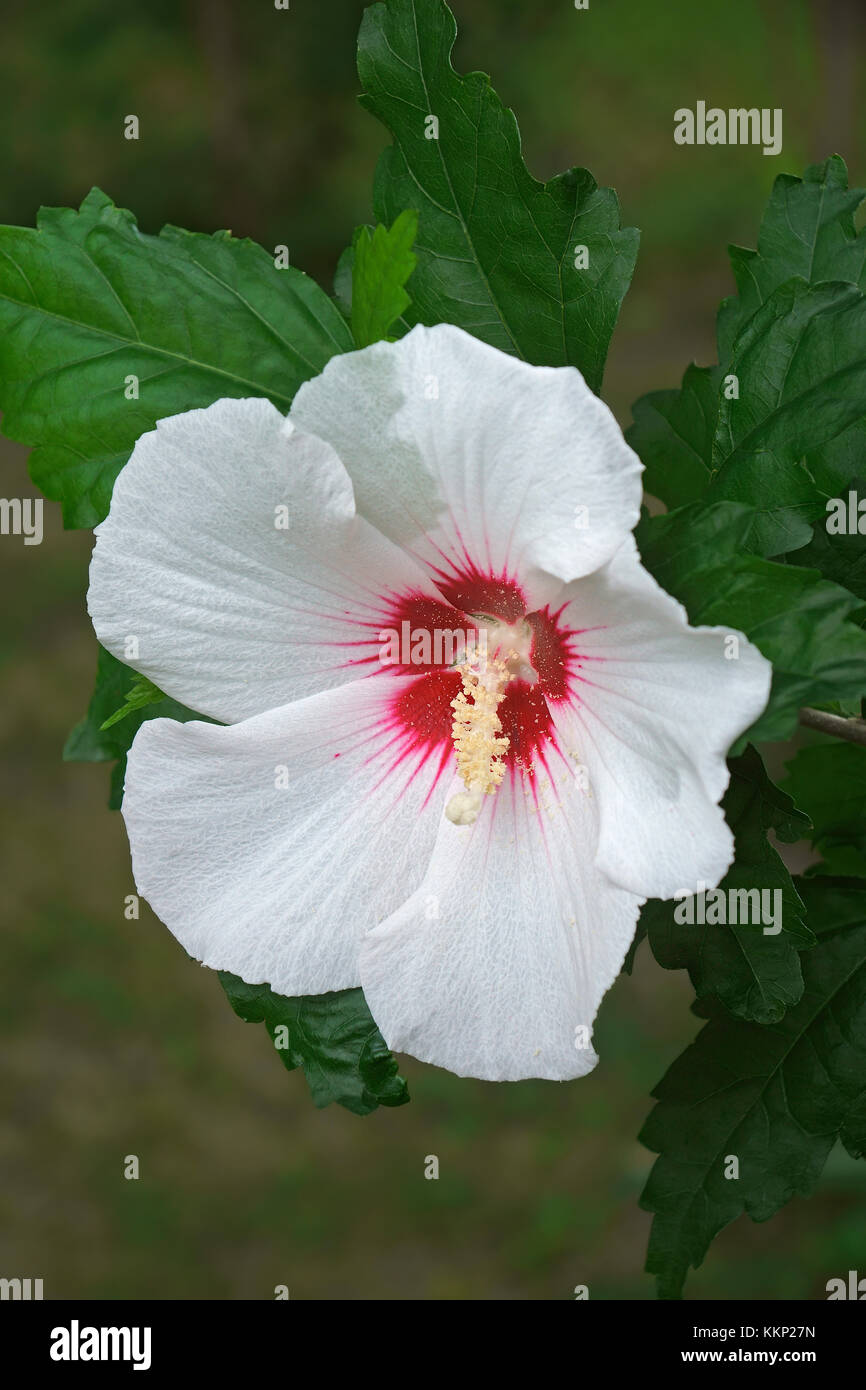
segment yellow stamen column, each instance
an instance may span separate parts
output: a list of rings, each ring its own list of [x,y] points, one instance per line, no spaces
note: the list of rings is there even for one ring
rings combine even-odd
[[[498,660],[488,661],[476,652],[459,669],[462,679],[462,690],[451,703],[453,711],[452,732],[458,769],[467,791],[455,794],[445,807],[445,816],[456,825],[470,825],[477,819],[485,796],[496,792],[504,777],[505,767],[503,757],[509,746],[509,739],[503,735],[497,708],[504,697],[505,687],[512,677],[505,662]]]

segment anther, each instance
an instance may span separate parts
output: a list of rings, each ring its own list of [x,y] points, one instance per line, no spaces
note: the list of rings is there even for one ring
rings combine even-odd
[[[453,824],[470,825],[477,819],[485,795],[494,794],[503,780],[505,769],[504,757],[511,741],[503,734],[498,712],[508,681],[513,678],[505,660],[490,661],[474,650],[459,669],[463,688],[451,703],[453,711],[452,734],[459,773],[467,790],[453,796],[446,806],[445,815]]]

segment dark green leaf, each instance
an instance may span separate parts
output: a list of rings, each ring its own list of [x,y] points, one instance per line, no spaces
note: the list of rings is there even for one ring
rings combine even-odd
[[[709,505],[697,502],[654,517],[644,512],[635,532],[643,563],[667,591],[679,597],[678,588],[695,574],[717,566],[728,566],[730,562],[748,553],[756,516],[754,509],[742,503],[722,502]]]
[[[715,995],[732,1014],[761,1023],[773,1022],[801,998],[803,985],[798,952],[815,940],[804,922],[803,905],[787,869],[766,836],[770,828],[787,843],[803,838],[809,827],[808,818],[795,809],[793,801],[770,782],[758,753],[750,746],[743,755],[730,761],[731,781],[723,802],[726,819],[735,836],[735,861],[718,888],[724,896],[724,911],[717,911],[712,901],[701,894],[681,903],[650,901],[640,914],[654,955],[665,969],[687,968],[698,998]],[[744,912],[745,901],[730,898],[738,889],[767,895],[759,900],[766,919],[754,921],[754,911]],[[701,922],[707,915],[724,917],[722,922]],[[728,917],[745,915],[751,920],[730,922]],[[764,931],[764,925],[782,930]]]
[[[855,286],[832,282],[810,287],[804,280],[791,280],[774,292],[737,337],[727,369],[737,378],[738,394],[729,398],[721,392],[708,500],[734,500],[755,506],[759,513],[753,547],[766,555],[777,555],[808,543],[812,536],[811,522],[826,517],[826,498],[805,466],[803,457],[838,437],[866,413],[866,297]]]
[[[33,479],[50,498],[62,501],[65,525],[91,527],[106,515],[115,478],[137,438],[162,417],[210,404],[220,397],[266,396],[285,411],[303,381],[319,373],[332,355],[352,349],[352,336],[338,309],[314,282],[293,268],[279,269],[263,248],[221,232],[211,237],[167,227],[157,238],[140,233],[131,214],[115,207],[105,195],[94,189],[79,210],[42,209],[36,229],[0,227],[0,397],[4,431],[10,438],[34,447],[30,463]]]
[[[406,207],[419,210],[418,265],[413,277],[409,323],[452,322],[503,350],[540,365],[576,365],[594,390],[599,391],[610,338],[632,275],[637,252],[638,232],[620,229],[619,206],[613,190],[599,188],[587,171],[575,168],[543,185],[529,174],[522,159],[519,132],[513,113],[503,106],[484,74],[457,75],[449,62],[457,25],[442,0],[389,0],[366,9],[359,36],[358,67],[364,89],[363,104],[391,130],[395,143],[383,156],[377,172],[374,201],[378,221],[390,224]],[[588,267],[576,268],[578,246],[587,248]]]
[[[390,229],[380,225],[372,231],[363,226],[353,244],[352,276],[351,325],[356,347],[363,348],[386,337],[394,324],[404,314],[411,301],[404,287],[417,262],[412,250],[417,232],[418,216],[413,210],[407,210],[399,215]]]
[[[854,528],[849,524],[845,531],[828,530],[826,520],[815,525],[811,542],[787,557],[790,563],[820,570],[824,577],[841,585],[866,602],[866,536],[857,529],[862,522],[866,533],[866,516],[858,514],[857,508],[866,498],[866,480],[853,474],[838,491],[839,500],[843,503],[848,519],[855,522]],[[858,463],[861,468],[866,457],[866,443],[864,443],[864,454]],[[827,520],[835,520],[828,514]]]
[[[830,497],[845,495],[850,485],[859,485],[860,497],[864,496],[863,479],[866,450],[866,414],[837,436],[806,457],[807,466],[823,493]]]
[[[818,945],[803,954],[804,994],[799,1003],[768,1028],[716,1013],[652,1093],[659,1101],[639,1136],[646,1146],[659,1154],[640,1203],[655,1214],[646,1269],[657,1276],[661,1297],[679,1297],[689,1267],[700,1265],[715,1234],[745,1211],[754,1221],[765,1221],[794,1196],[812,1193],[831,1149],[839,1137],[856,1158],[866,1146],[866,888],[844,880],[818,879],[797,881]],[[733,1172],[732,1158],[738,1161],[738,1176],[724,1176]]]
[[[149,718],[165,717],[184,722],[193,719],[211,722],[168,697],[137,703],[121,721],[117,717],[134,689],[141,688],[142,677],[100,646],[99,650],[95,686],[87,714],[71,732],[63,750],[63,759],[71,761],[118,761],[112,775],[109,808],[118,810],[121,804],[127,754],[142,723]]]
[[[693,364],[686,370],[681,389],[653,392],[639,399],[633,407],[634,423],[626,432],[627,439],[639,454],[645,467],[644,483],[645,489],[671,507],[678,507],[699,499],[710,482],[712,463],[712,446],[718,419],[721,369],[717,367],[701,368]]]
[[[822,872],[866,876],[866,747],[848,743],[823,742],[800,750],[787,765],[789,773],[783,787],[808,814],[813,823],[812,842],[823,858]]]
[[[286,1069],[303,1068],[315,1105],[321,1108],[335,1101],[359,1116],[369,1113],[380,1105],[396,1107],[409,1101],[408,1087],[371,1016],[361,988],[320,995],[288,998],[275,994],[266,984],[250,985],[224,970],[218,974],[234,1011],[247,1022],[264,1022]]]
[[[718,331],[721,361],[726,361],[737,333],[777,288],[796,275],[813,285],[825,281],[849,281],[866,289],[866,230],[856,233],[854,214],[866,195],[866,191],[849,188],[845,161],[836,154],[824,162],[807,168],[802,179],[784,173],[776,179],[759,231],[757,251],[735,246],[728,248],[739,295],[724,301],[719,314]]]
[[[822,517],[825,501],[853,477],[852,458],[862,459],[866,411],[866,367],[864,345],[865,302],[857,287],[866,283],[866,232],[855,231],[854,213],[865,194],[848,188],[844,162],[837,156],[808,169],[802,180],[784,174],[777,179],[761,228],[758,251],[730,248],[739,294],[723,302],[718,321],[719,367],[688,369],[680,389],[653,393],[636,402],[627,438],[646,464],[646,488],[671,508],[697,500],[708,487],[712,500],[729,499],[755,506],[759,515],[750,546],[768,557],[796,551],[809,543],[812,523]],[[828,578],[841,579],[837,567],[823,571]]]

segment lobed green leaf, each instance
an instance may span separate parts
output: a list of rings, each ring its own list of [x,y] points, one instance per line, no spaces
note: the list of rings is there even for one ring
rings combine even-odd
[[[679,1298],[689,1267],[699,1267],[715,1234],[745,1211],[755,1221],[765,1221],[792,1197],[812,1193],[831,1149],[840,1138],[855,1158],[866,1152],[866,886],[855,881],[824,878],[797,882],[817,945],[802,956],[804,990],[800,1002],[769,1028],[717,1013],[673,1065],[653,1093],[658,1102],[641,1132],[641,1142],[659,1155],[640,1201],[654,1216],[646,1270],[657,1276],[661,1297]]]
[[[6,435],[31,448],[31,477],[48,497],[61,502],[66,527],[92,527],[107,515],[113,485],[137,438],[163,417],[210,404],[222,397],[264,396],[286,411],[299,385],[320,372],[332,355],[352,349],[352,334],[337,307],[313,281],[294,268],[279,269],[263,248],[220,231],[212,237],[168,227],[157,237],[140,233],[132,216],[94,188],[79,209],[42,209],[36,229],[0,227],[0,405]]]
[[[408,324],[452,322],[497,347],[538,365],[575,365],[595,391],[599,391],[610,338],[633,273],[639,239],[636,229],[622,229],[615,192],[598,187],[588,171],[574,168],[542,185],[526,171],[515,114],[503,106],[484,74],[457,75],[449,60],[457,30],[454,18],[442,0],[389,0],[366,9],[359,34],[358,71],[365,91],[360,101],[391,130],[395,142],[380,159],[373,203],[378,221],[389,224],[407,207],[419,210],[419,229]],[[579,247],[585,247],[588,263],[584,269]]]

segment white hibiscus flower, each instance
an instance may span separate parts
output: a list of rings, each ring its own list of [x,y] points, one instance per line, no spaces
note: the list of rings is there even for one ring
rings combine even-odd
[[[97,529],[88,605],[100,641],[123,660],[134,635],[140,656],[131,663],[174,698],[228,726],[156,719],[142,725],[129,757],[123,804],[137,888],[194,958],[290,996],[361,986],[388,1045],[458,1073],[491,1079],[578,1077],[598,1061],[588,1040],[599,1002],[621,967],[643,899],[719,882],[732,859],[732,839],[718,804],[728,781],[725,752],[767,703],[771,667],[742,636],[737,660],[725,660],[725,630],[688,627],[684,611],[642,568],[630,533],[639,515],[641,467],[608,411],[573,368],[532,368],[444,324],[337,358],[301,389],[287,419],[264,399],[229,400],[166,419],[139,440],[116,485],[109,516]],[[422,642],[417,633],[467,633],[462,660]],[[414,650],[383,663],[383,634],[410,634]]]

